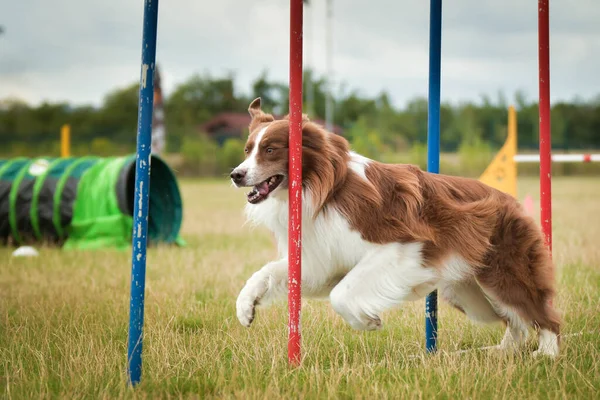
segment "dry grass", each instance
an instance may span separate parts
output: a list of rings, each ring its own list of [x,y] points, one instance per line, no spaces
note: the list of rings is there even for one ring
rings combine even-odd
[[[553,181],[555,257],[559,266],[560,296],[556,303],[565,313],[564,333],[585,332],[565,339],[563,353],[557,360],[533,359],[529,351],[514,356],[478,351],[452,355],[452,350],[477,348],[498,343],[504,333],[501,326],[476,326],[442,303],[440,307],[440,353],[432,356],[424,354],[424,306],[422,301],[385,314],[383,332],[353,332],[324,302],[303,302],[303,366],[294,370],[286,364],[287,318],[285,303],[261,312],[251,329],[242,328],[235,317],[235,298],[248,275],[275,255],[269,233],[243,226],[243,195],[223,183],[184,181],[185,221],[183,232],[189,247],[151,249],[148,260],[143,382],[134,390],[127,387],[125,373],[130,269],[129,254],[112,252],[64,252],[43,248],[39,259],[11,259],[9,250],[0,249],[0,386],[5,398],[280,398],[594,398],[600,389],[600,342],[597,333],[600,322],[600,255],[599,180],[595,178],[564,178]],[[535,180],[520,181],[520,198],[528,192],[538,199]]]

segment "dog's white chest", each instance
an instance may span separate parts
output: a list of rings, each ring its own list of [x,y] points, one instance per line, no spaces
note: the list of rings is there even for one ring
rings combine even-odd
[[[310,199],[306,198],[303,201],[302,248],[302,276],[304,281],[316,287],[321,286],[332,278],[344,274],[354,267],[367,252],[373,249],[376,245],[363,240],[358,232],[351,230],[349,223],[337,210],[330,210],[326,213],[321,213],[316,219],[312,219],[312,213]],[[264,225],[274,233],[277,239],[279,252],[282,258],[287,257],[288,247],[288,203],[275,198],[270,198],[256,206],[249,205],[246,209],[248,219],[255,223]]]

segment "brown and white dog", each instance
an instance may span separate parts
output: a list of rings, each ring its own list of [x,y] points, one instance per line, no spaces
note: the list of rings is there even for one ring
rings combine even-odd
[[[440,296],[473,320],[481,322],[505,321],[507,329],[499,348],[514,349],[524,342],[530,325],[538,330],[539,349],[534,353],[555,356],[559,353],[560,318],[552,306],[555,289],[554,267],[540,231],[534,220],[527,216],[515,199],[476,180],[428,173],[410,165],[390,165],[368,159],[353,152],[344,138],[328,132],[304,116],[302,128],[303,167],[302,296],[329,299],[334,310],[354,328],[360,330],[381,329],[381,312],[406,302],[417,300],[438,288]],[[246,159],[230,175],[235,186],[252,188],[247,197],[246,215],[250,221],[268,227],[277,239],[280,259],[270,262],[252,275],[239,294],[236,305],[238,320],[249,328],[255,316],[255,307],[287,298],[288,170],[288,119],[277,120],[262,111],[259,97],[250,104],[248,111],[251,115],[250,132],[245,149]]]

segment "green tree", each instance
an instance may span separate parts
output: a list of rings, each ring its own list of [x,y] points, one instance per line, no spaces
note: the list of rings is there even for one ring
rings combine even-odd
[[[102,107],[98,110],[93,121],[93,128],[86,133],[93,137],[101,136],[116,142],[135,144],[136,140],[138,116],[139,83],[136,82],[108,93],[104,100]]]

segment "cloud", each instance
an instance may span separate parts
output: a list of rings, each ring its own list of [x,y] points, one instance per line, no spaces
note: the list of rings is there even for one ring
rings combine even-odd
[[[44,0],[21,0],[4,5],[0,22],[7,30],[0,38],[0,97],[15,96],[36,103],[45,100],[100,104],[106,92],[139,80],[143,4],[136,0],[54,0],[51,6]],[[191,0],[161,1],[159,8],[159,31],[157,56],[167,93],[195,73],[208,72],[216,76],[232,72],[241,91],[248,92],[252,81],[265,69],[270,77],[283,81],[288,79],[289,13],[288,0],[273,0],[201,2]],[[537,2],[517,0],[498,2],[484,2],[473,0],[457,0],[444,3],[442,50],[442,99],[451,101],[476,100],[484,93],[493,97],[500,89],[510,98],[516,90],[523,90],[531,100],[537,98]],[[371,96],[386,90],[397,105],[401,105],[412,98],[427,95],[428,67],[429,3],[416,0],[380,0],[369,2],[354,0],[334,0],[333,47],[333,66],[336,82]],[[596,96],[600,87],[600,8],[595,0],[578,0],[576,8],[569,0],[555,0],[550,5],[551,27],[551,92],[553,100]],[[305,63],[325,74],[325,0],[313,0],[312,5],[305,9]]]

